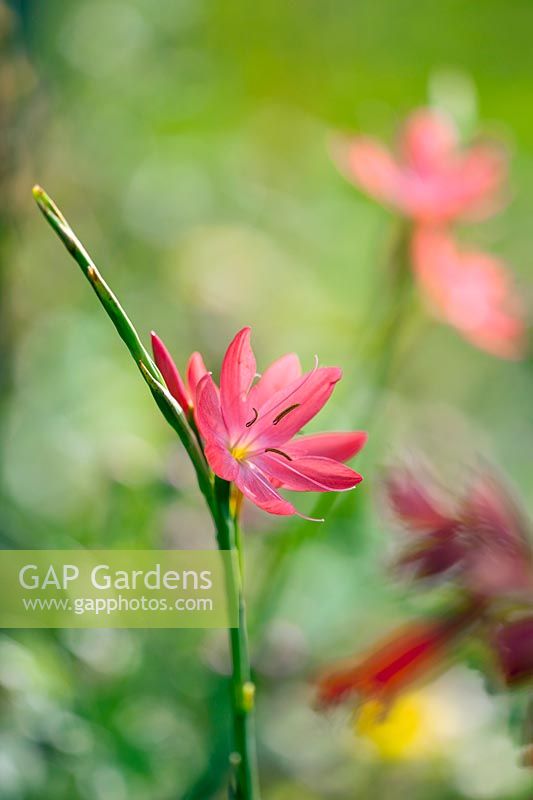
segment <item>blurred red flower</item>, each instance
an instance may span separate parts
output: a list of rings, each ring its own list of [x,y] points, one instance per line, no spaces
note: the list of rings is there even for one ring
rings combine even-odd
[[[394,516],[409,535],[409,542],[396,563],[402,570],[409,569],[416,579],[452,580],[462,604],[459,612],[455,607],[440,619],[407,624],[376,645],[367,655],[329,669],[317,682],[318,699],[321,706],[332,706],[354,696],[360,702],[376,698],[386,707],[391,699],[420,679],[427,679],[446,668],[452,648],[463,635],[477,635],[495,655],[505,682],[510,687],[533,680],[533,556],[526,523],[512,497],[501,481],[487,469],[477,472],[466,491],[455,499],[443,489],[424,467],[416,465],[392,468],[385,479],[385,499]]]
[[[365,657],[356,659],[355,663],[342,665],[327,671],[317,682],[319,705],[324,707],[338,704],[353,695],[362,701],[374,698],[384,701],[389,700],[422,677],[427,678],[436,670],[442,670],[451,646],[455,643],[459,636],[469,629],[479,618],[482,606],[474,602],[466,608],[445,618],[429,621],[411,623],[394,632],[383,641],[378,643]]]

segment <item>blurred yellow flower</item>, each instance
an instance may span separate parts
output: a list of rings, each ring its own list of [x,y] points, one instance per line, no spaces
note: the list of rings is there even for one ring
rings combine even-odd
[[[357,734],[371,742],[381,759],[393,761],[415,759],[429,755],[438,745],[438,731],[432,723],[427,695],[422,691],[404,694],[391,703],[386,704],[374,699],[363,704],[355,717],[354,724]]]

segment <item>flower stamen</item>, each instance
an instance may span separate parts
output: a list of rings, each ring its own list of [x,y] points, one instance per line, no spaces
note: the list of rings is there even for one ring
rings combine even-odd
[[[253,411],[255,416],[249,421],[245,423],[245,427],[248,428],[252,427],[252,426],[257,420],[259,416],[258,411],[255,407],[252,407],[252,411]]]
[[[272,424],[276,425],[288,414],[295,409],[301,405],[299,402],[288,407],[275,417]]]
[[[281,455],[289,461],[294,460],[287,454],[281,450],[280,450],[276,448],[266,448],[264,453],[271,452]]]

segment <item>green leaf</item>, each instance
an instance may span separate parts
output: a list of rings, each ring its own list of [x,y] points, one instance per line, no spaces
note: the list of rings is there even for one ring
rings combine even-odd
[[[165,387],[160,372],[142,343],[138,334],[118,299],[104,279],[88,253],[75,234],[62,212],[40,186],[34,186],[33,195],[42,214],[80,267],[96,294],[145,379],[160,410],[167,421],[178,434],[194,466],[200,487],[213,513],[214,503],[211,475],[198,441],[181,408]]]

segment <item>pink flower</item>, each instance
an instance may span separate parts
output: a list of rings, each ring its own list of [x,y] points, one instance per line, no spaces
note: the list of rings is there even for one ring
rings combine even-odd
[[[195,396],[198,383],[207,372],[201,353],[195,352],[189,358],[186,375],[186,382],[183,381],[182,377],[171,356],[161,339],[152,331],[151,337],[154,359],[165,381],[168,390],[184,411],[190,416],[195,406]]]
[[[460,528],[459,510],[439,488],[428,472],[420,463],[413,469],[406,465],[392,469],[385,479],[386,502],[396,518],[409,533],[412,540],[402,553],[397,566],[402,570],[407,569],[416,579],[437,578],[442,575],[448,575],[451,570],[461,564],[465,554],[464,544],[459,534]]]
[[[428,469],[421,463],[416,463],[412,466],[405,464],[392,469],[386,476],[384,483],[387,503],[393,512],[406,528],[416,533],[427,534],[455,527],[456,523],[456,506],[439,488],[436,481]]]
[[[394,155],[376,140],[365,136],[354,137],[347,145],[337,147],[337,161],[346,176],[379,202],[391,207],[407,217],[424,222],[441,222],[459,218],[487,216],[497,205],[497,197],[506,173],[506,161],[500,148],[492,144],[477,144],[466,150],[459,149],[457,130],[449,119],[430,109],[420,109],[409,116],[400,135],[398,156]]]
[[[205,375],[198,384],[196,394],[198,427],[205,444],[206,459],[216,475],[235,484],[244,495],[259,507],[273,514],[288,515],[298,513],[292,504],[280,495],[275,486],[297,491],[344,491],[352,488],[362,480],[361,476],[342,463],[361,449],[366,440],[366,434],[360,432],[311,435],[294,438],[304,425],[316,415],[328,400],[341,375],[339,368],[317,368],[303,375],[297,355],[288,354],[272,364],[255,385],[256,363],[250,344],[250,328],[244,328],[235,337],[229,346],[222,365],[219,391],[210,375]]]
[[[533,552],[529,535],[529,525],[514,498],[496,477],[487,472],[478,474],[468,492],[462,516],[462,537],[465,541],[465,578],[470,591],[483,597],[525,599],[530,598],[533,592]]]
[[[460,250],[450,235],[440,229],[424,227],[415,232],[412,242],[412,253],[415,272],[420,287],[435,315],[458,330],[462,336],[476,346],[502,358],[517,359],[523,356],[525,345],[525,328],[522,307],[508,271],[502,262],[483,252]]]
[[[388,503],[398,519],[410,534],[409,544],[399,558],[398,566],[411,572],[415,578],[453,578],[472,596],[486,600],[502,597],[528,597],[533,591],[533,555],[528,535],[528,527],[514,500],[499,480],[487,471],[478,472],[474,477],[471,484],[453,506],[449,499],[437,490],[435,483],[420,471],[396,468],[386,480],[386,491]]]

